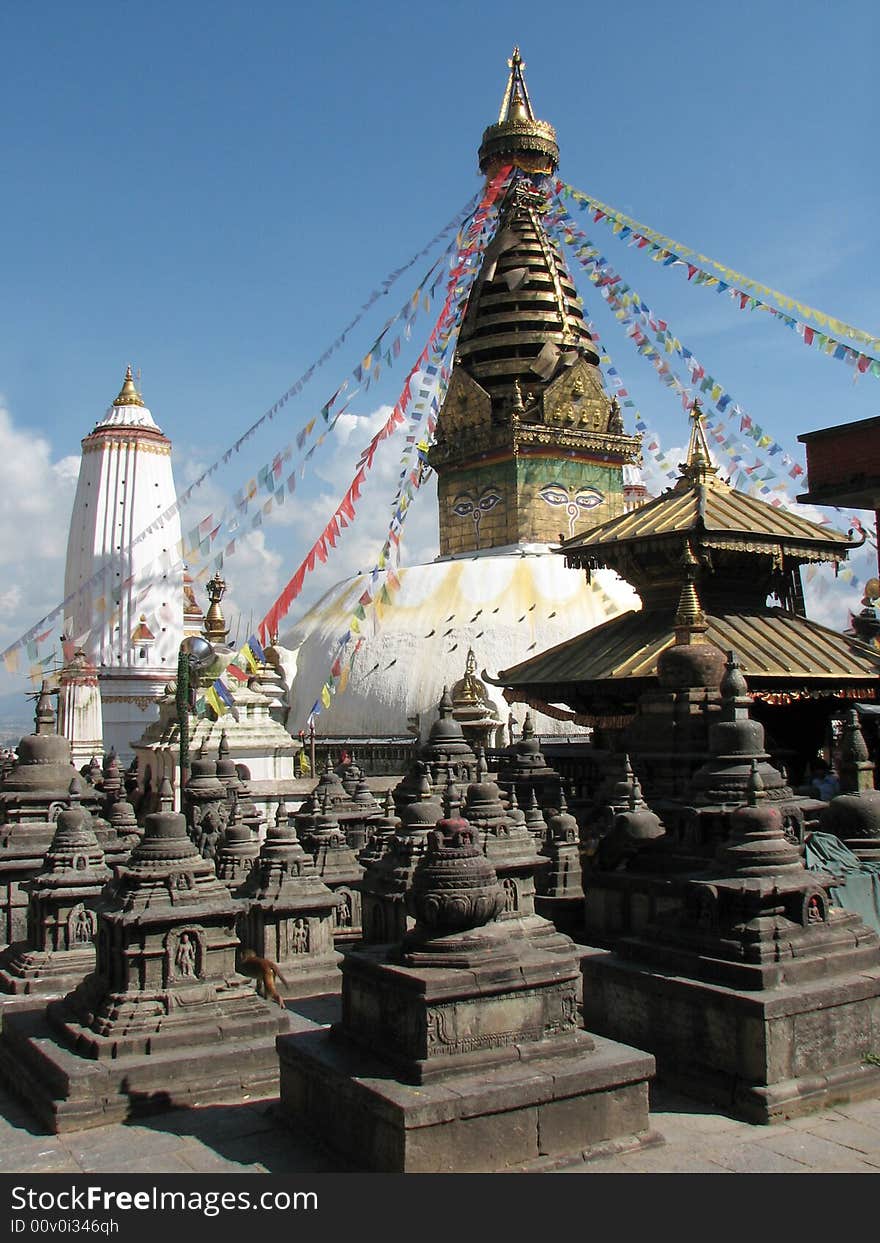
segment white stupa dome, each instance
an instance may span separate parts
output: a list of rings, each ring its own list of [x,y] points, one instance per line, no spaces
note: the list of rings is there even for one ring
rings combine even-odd
[[[633,589],[611,571],[595,572],[589,585],[582,571],[566,567],[563,557],[544,544],[488,550],[403,568],[397,572],[400,584],[390,604],[371,606],[359,626],[363,642],[353,664],[345,690],[321,710],[316,726],[320,734],[341,736],[405,734],[418,718],[419,735],[424,736],[435,716],[442,690],[462,678],[469,647],[475,652],[477,668],[491,674],[583,633],[622,611],[640,606]],[[308,716],[329,676],[331,663],[360,597],[371,584],[370,575],[359,575],[336,584],[276,645],[292,693],[288,727],[293,734],[306,727]],[[506,722],[509,710],[499,687],[488,688],[500,722]],[[557,733],[571,726],[543,714],[537,721],[540,732]],[[354,638],[341,658],[347,667]],[[380,591],[382,579],[371,589],[374,596]]]

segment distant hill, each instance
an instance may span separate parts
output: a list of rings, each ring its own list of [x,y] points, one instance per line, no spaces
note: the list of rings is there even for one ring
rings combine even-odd
[[[34,724],[34,700],[28,698],[20,692],[11,692],[0,696],[0,745],[15,745],[23,735],[33,732]]]

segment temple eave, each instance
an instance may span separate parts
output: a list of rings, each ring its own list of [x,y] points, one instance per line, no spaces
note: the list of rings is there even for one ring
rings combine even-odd
[[[718,616],[706,615],[706,640],[723,651],[735,650],[753,693],[801,689],[832,696],[839,685],[847,697],[854,688],[875,699],[880,676],[880,653],[867,645],[780,608]],[[590,632],[486,679],[493,684],[510,688],[569,688],[565,696],[557,694],[565,703],[574,684],[581,696],[588,687],[611,686],[635,679],[655,679],[659,655],[675,643],[671,617],[653,612],[629,612],[601,625]]]

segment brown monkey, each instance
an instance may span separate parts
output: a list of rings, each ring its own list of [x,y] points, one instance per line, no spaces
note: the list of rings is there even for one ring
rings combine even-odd
[[[275,963],[268,959],[257,955],[251,948],[244,948],[241,953],[240,958],[241,964],[239,968],[240,973],[257,980],[257,993],[265,999],[275,1001],[281,1008],[285,1008],[285,1003],[278,991],[275,982],[276,978],[286,985],[286,980]]]

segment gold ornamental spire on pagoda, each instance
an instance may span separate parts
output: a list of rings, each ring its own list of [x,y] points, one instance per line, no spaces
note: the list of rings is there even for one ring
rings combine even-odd
[[[679,465],[683,478],[690,483],[705,483],[712,477],[717,475],[718,468],[713,464],[710,454],[703,424],[704,416],[697,400],[693,404],[690,416],[692,424],[686,462]]]
[[[118,395],[111,404],[115,407],[128,406],[144,406],[144,402],[141,396],[138,392],[134,382],[130,363],[127,367],[122,387]]]
[[[695,580],[699,565],[691,547],[690,542],[686,542],[681,561],[684,577],[674,622],[677,640],[679,644],[691,642],[697,634],[707,629],[706,620],[697,591]]]
[[[535,117],[524,76],[525,63],[522,59],[518,47],[514,47],[513,54],[508,61],[509,75],[501,106],[497,123],[489,126],[484,132],[478,154],[480,169],[490,179],[504,166],[510,164],[528,173],[551,175],[558,165],[559,152],[555,129],[552,125]]]

